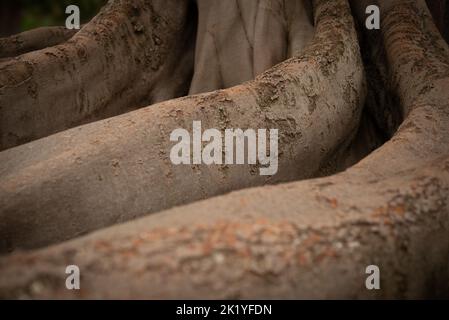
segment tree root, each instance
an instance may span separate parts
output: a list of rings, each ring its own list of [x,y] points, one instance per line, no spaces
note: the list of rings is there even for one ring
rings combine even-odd
[[[9,255],[0,259],[0,297],[65,298],[354,298],[398,298],[447,297],[449,293],[449,155],[447,147],[449,143],[449,49],[438,33],[423,0],[380,1],[382,11],[382,33],[379,45],[385,48],[388,72],[389,88],[397,94],[399,111],[404,120],[391,140],[354,166],[344,172],[328,177],[248,189],[160,212],[141,219],[98,231],[88,236],[39,250]],[[341,18],[350,16],[345,1],[316,0],[317,30],[316,38],[320,43],[314,42],[302,59],[293,59],[280,66],[286,68],[298,61],[306,75],[309,67],[333,61],[322,70],[328,78],[320,78],[320,84],[339,73],[347,60],[329,60],[333,55],[322,54],[339,47],[339,43],[350,43],[347,38],[329,42],[324,30],[330,30],[329,24],[339,23],[344,35],[351,34],[351,23]],[[81,268],[83,283],[80,291],[66,291],[64,268],[72,263]],[[141,117],[175,109],[175,105],[187,101],[189,105],[200,97],[206,99],[221,94],[212,94],[168,102],[151,109],[134,112]],[[381,272],[381,290],[368,291],[365,287],[365,267],[371,264],[379,265]],[[22,170],[23,176],[6,176],[8,184],[18,186],[9,193],[2,191],[1,199],[26,189],[31,182],[23,178],[35,175]],[[24,147],[0,154],[2,160],[10,157],[9,163],[26,152]],[[233,101],[239,96],[244,94],[244,86],[227,91]],[[37,161],[26,170],[42,170],[56,163],[50,161],[42,167]],[[279,68],[275,68],[255,81],[254,88]],[[22,205],[27,208],[31,203],[21,196]],[[95,133],[94,126],[85,126],[83,130]],[[118,117],[114,124],[127,119],[130,115]],[[43,193],[42,207],[47,212],[45,202],[47,195]],[[181,109],[183,113],[179,121],[183,121],[188,113]],[[51,215],[47,221],[51,224],[57,217]],[[339,19],[328,19],[332,11]],[[231,125],[242,124],[231,117]],[[307,162],[297,162],[297,166],[304,168]],[[353,46],[351,57],[358,59]],[[294,86],[282,92],[294,92]],[[39,186],[45,191],[45,184],[39,182]],[[335,72],[326,73],[336,67]]]
[[[42,27],[34,29],[6,38],[0,38],[0,58],[11,58],[16,57],[25,53],[42,49],[60,44],[70,39],[79,30],[70,30],[64,27]]]
[[[191,17],[191,8],[188,1],[167,1],[155,0],[149,5],[143,0],[130,1],[122,0],[111,0],[93,20],[86,25],[68,41],[59,45],[27,53],[0,63],[0,150],[10,148],[78,125],[112,116],[153,103],[185,95],[188,91],[193,70],[194,32],[195,19]]]
[[[309,46],[303,55],[292,58],[274,67],[253,81],[230,89],[168,101],[113,118],[72,129],[1,153],[0,220],[1,250],[37,247],[65,240],[90,231],[171,207],[246,187],[307,178],[334,171],[341,151],[346,149],[357,131],[365,90],[361,58],[351,15],[345,1],[339,0],[336,4],[322,3],[316,9],[317,31],[314,43]],[[173,143],[169,141],[170,133],[177,128],[190,128],[194,120],[201,120],[204,128],[268,128],[280,128],[279,170],[275,176],[259,176],[257,165],[172,165],[169,156]],[[341,12],[341,19],[334,19],[325,14],[330,10]]]

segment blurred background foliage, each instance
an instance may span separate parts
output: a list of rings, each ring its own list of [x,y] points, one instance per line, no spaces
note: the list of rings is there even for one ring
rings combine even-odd
[[[0,0],[0,37],[9,35],[43,26],[63,26],[68,15],[65,12],[67,6],[72,5],[76,5],[80,7],[81,22],[84,23],[90,20],[108,0]]]

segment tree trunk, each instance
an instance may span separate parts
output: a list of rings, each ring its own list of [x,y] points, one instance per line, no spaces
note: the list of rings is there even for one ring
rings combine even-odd
[[[265,67],[292,52],[292,57],[270,69],[253,80],[231,88],[163,102],[122,115],[65,131],[0,153],[0,217],[1,251],[40,247],[149,213],[153,214],[50,247],[10,254],[0,258],[0,297],[12,298],[333,298],[437,298],[449,295],[449,132],[449,49],[437,30],[424,0],[388,0],[378,2],[381,9],[381,32],[364,30],[364,2],[352,2],[360,33],[358,39],[348,0],[313,0],[315,35],[302,53],[296,53],[291,43],[305,38],[301,28],[275,26],[288,17],[265,24],[271,31],[284,36],[260,58],[251,48],[258,40],[247,36],[259,23],[237,25],[241,36],[230,27],[230,21],[218,22],[229,33],[208,35],[200,30],[209,30],[203,17],[215,17],[213,5],[205,15],[199,2],[196,64],[205,68],[196,68],[190,91],[195,92],[228,86],[257,74],[255,65]],[[173,166],[168,157],[170,151],[169,134],[175,128],[189,128],[194,120],[201,120],[205,128],[280,128],[279,172],[269,179],[259,176],[251,165],[207,166]],[[223,75],[233,60],[227,54],[224,61],[211,49],[218,43],[222,49],[228,34],[236,35],[239,52],[247,52],[243,73],[234,79]],[[71,264],[77,264],[83,272],[83,288],[79,291],[65,290],[64,267]],[[382,269],[382,290],[366,291],[364,270],[371,263]],[[389,141],[360,161],[361,157],[384,140]],[[104,10],[94,21],[97,27],[103,25]],[[209,57],[224,64],[207,65]],[[243,17],[251,17],[250,11],[240,8]],[[126,2],[110,1],[110,8]],[[258,186],[214,197],[229,191]],[[199,202],[173,207],[206,198]]]

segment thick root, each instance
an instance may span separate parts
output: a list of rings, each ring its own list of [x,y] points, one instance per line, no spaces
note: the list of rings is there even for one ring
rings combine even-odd
[[[0,63],[0,150],[10,148],[85,123],[112,116],[153,103],[185,95],[188,91],[193,70],[195,18],[191,16],[192,12],[189,1],[161,0],[151,1],[151,5],[143,0],[130,1],[122,0],[110,0],[97,16],[68,41],[59,45],[27,53]]]
[[[352,17],[345,0],[319,2],[315,11],[317,31],[314,41],[302,55],[294,57],[274,67],[253,81],[225,90],[168,101],[113,118],[78,127],[1,153],[0,217],[1,251],[19,248],[35,248],[68,239],[90,231],[179,205],[251,186],[308,178],[335,172],[342,156],[357,131],[365,90],[363,68]],[[172,165],[169,156],[173,142],[169,141],[170,133],[177,128],[190,129],[194,120],[201,120],[203,129],[254,128],[279,129],[279,158],[277,175],[261,176],[257,165]],[[334,19],[336,13],[340,19]]]
[[[42,49],[60,44],[70,39],[79,30],[71,30],[64,27],[42,27],[31,30],[6,38],[0,38],[0,58],[11,58],[16,57],[25,53]]]
[[[330,177],[245,190],[172,209],[131,222],[103,230],[86,237],[41,250],[11,255],[0,260],[0,295],[4,297],[139,298],[395,298],[447,297],[449,291],[449,209],[447,196],[449,192],[449,133],[449,51],[432,22],[423,1],[398,0],[385,2],[383,9],[383,42],[389,63],[391,85],[400,98],[399,108],[405,119],[392,139],[371,155],[347,171]],[[84,283],[78,292],[66,290],[64,268],[71,264],[79,265]],[[381,290],[368,291],[365,287],[365,267],[372,263],[381,268]],[[332,10],[345,1],[318,1],[318,8]]]

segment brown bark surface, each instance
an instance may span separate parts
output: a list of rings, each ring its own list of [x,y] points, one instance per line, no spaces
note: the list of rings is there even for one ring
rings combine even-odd
[[[40,247],[146,214],[143,218],[99,230],[86,236],[43,248],[9,254],[0,258],[0,296],[10,298],[427,298],[448,297],[449,290],[449,49],[439,33],[424,0],[378,1],[382,15],[382,31],[364,31],[364,2],[352,2],[352,14],[347,0],[314,0],[312,9],[314,17],[314,39],[301,51],[290,50],[290,40],[266,47],[261,68],[291,54],[291,58],[271,68],[253,80],[228,89],[167,101],[119,116],[65,131],[0,153],[0,227],[2,251]],[[276,127],[281,128],[279,173],[268,180],[256,174],[251,166],[173,166],[168,159],[168,135],[174,128],[190,126],[193,120],[202,120],[204,126],[221,128]],[[238,39],[237,52],[248,52],[240,78],[214,81],[233,60],[228,54],[223,65],[205,65],[213,47],[208,41],[227,41],[200,31],[209,28],[206,17],[217,17],[213,6],[199,11],[197,46],[195,63],[211,70],[210,77],[190,89],[194,92],[225,87],[256,75],[254,61],[259,59],[249,45],[256,42],[241,30],[257,29],[255,22],[238,25],[222,20],[223,28]],[[80,266],[83,284],[80,292],[65,289],[65,267],[71,264]],[[365,287],[365,266],[377,264],[382,269],[381,290],[368,291]],[[269,18],[270,32],[285,32],[283,38],[304,43],[304,34],[271,26],[280,20]],[[255,16],[250,10],[238,8],[245,18]],[[361,157],[386,140],[384,144],[359,162]],[[255,186],[216,197],[211,196]],[[111,1],[109,7],[126,2]],[[358,39],[353,17],[357,17]],[[240,29],[239,37],[230,26]],[[101,15],[94,20],[101,25]],[[176,207],[200,199],[205,200]]]
[[[0,154],[2,183],[0,187],[0,230],[3,235],[1,251],[41,246],[71,238],[80,234],[171,207],[246,187],[312,177],[334,172],[342,166],[344,154],[357,130],[365,93],[362,65],[356,34],[348,7],[341,5],[334,7],[342,12],[342,18],[338,21],[317,13],[317,36],[305,52],[274,67],[254,80],[230,89],[168,101],[117,117],[62,132],[38,141],[5,151]],[[223,131],[227,128],[280,128],[279,170],[275,176],[260,176],[257,165],[209,165],[174,166],[168,157],[173,143],[168,140],[171,131],[179,127],[190,128],[194,120],[201,120],[204,128],[218,128]],[[331,71],[327,63],[332,63]]]
[[[95,18],[68,41],[59,45],[31,52],[0,62],[0,150],[12,147],[85,123],[123,113],[133,109],[175,97],[184,95],[188,92],[191,74],[193,69],[194,30],[191,8],[188,1],[152,1],[148,3],[142,0],[131,1],[115,0],[108,3]],[[1,42],[15,41],[10,39]]]

